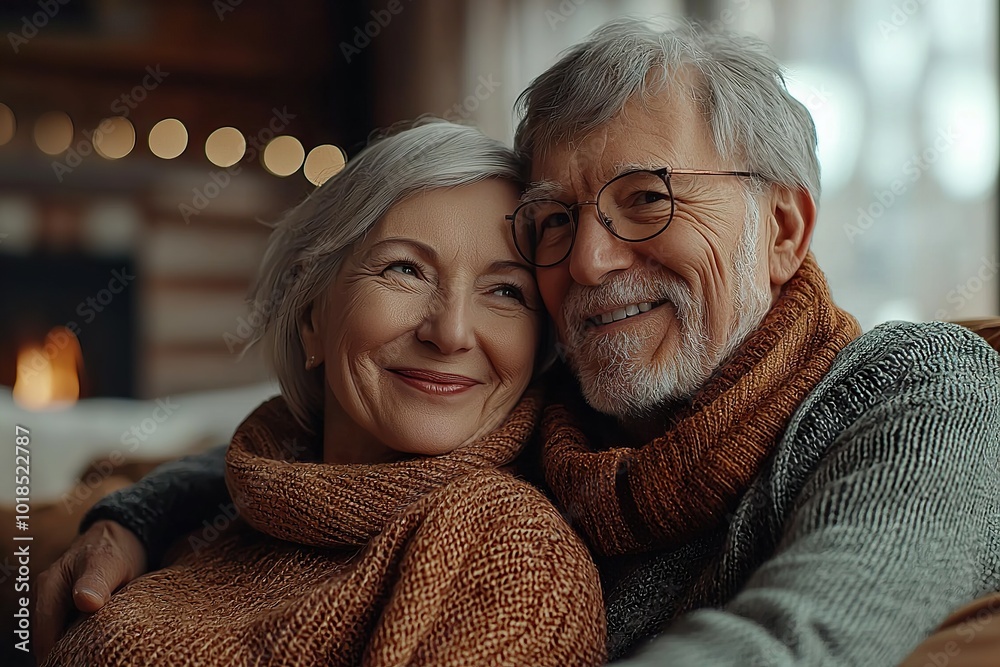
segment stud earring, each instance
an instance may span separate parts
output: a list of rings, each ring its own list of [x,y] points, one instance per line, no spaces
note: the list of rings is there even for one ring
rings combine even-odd
[[[315,355],[310,355],[310,356],[306,364],[306,368],[307,370],[312,369],[315,365]]]

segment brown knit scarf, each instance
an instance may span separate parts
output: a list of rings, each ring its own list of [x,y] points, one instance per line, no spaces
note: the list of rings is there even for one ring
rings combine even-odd
[[[719,528],[745,491],[782,434],[793,412],[831,368],[834,357],[861,332],[856,320],[833,304],[823,275],[810,252],[761,325],[690,400],[670,415],[668,431],[639,448],[613,447],[597,451],[584,433],[594,428],[595,418],[586,416],[587,409],[568,397],[547,407],[542,421],[543,463],[546,479],[562,506],[585,533],[594,552],[608,555],[636,553],[679,544]]]
[[[537,390],[526,395],[499,429],[470,445],[440,456],[412,458],[390,463],[363,465],[342,465],[284,460],[305,453],[319,452],[320,444],[316,437],[304,431],[294,419],[282,398],[275,398],[259,407],[238,429],[227,452],[227,485],[243,519],[259,531],[287,541],[322,547],[358,546],[366,544],[383,529],[387,521],[426,493],[470,472],[501,467],[514,460],[534,432],[540,412],[540,401]]]
[[[604,663],[605,624],[599,576],[584,544],[540,491],[496,467],[511,461],[535,432],[542,408],[539,394],[529,393],[497,431],[451,454],[373,465],[331,465],[298,459],[316,458],[319,442],[298,427],[282,399],[273,399],[256,410],[238,429],[227,456],[227,482],[244,518],[208,538],[204,533],[164,569],[139,578],[114,595],[105,607],[68,632],[50,655],[47,665],[321,665],[383,667],[505,664],[559,667]]]

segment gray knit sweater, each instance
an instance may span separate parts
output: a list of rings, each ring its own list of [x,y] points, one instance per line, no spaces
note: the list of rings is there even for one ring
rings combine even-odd
[[[741,502],[725,537],[715,575],[719,605],[679,616],[637,657],[618,664],[632,666],[826,666],[876,667],[897,665],[956,608],[990,591],[1000,590],[1000,358],[979,336],[952,324],[890,323],[865,334],[840,353],[832,369],[793,416],[769,463]],[[646,613],[657,616],[657,593],[670,604],[669,555],[660,554],[623,583],[627,592],[609,604],[609,634]],[[632,608],[632,615],[621,615],[615,606]]]
[[[724,533],[672,551],[648,555],[625,576],[617,576],[621,562],[602,563],[610,584],[606,592],[610,655],[639,653],[619,665],[717,666],[842,665],[869,667],[898,665],[954,609],[989,591],[1000,590],[1000,358],[981,338],[955,325],[891,323],[863,335],[839,355],[830,373],[802,403],[757,480],[742,500]],[[158,558],[166,537],[177,537],[219,512],[212,504],[193,514],[182,498],[217,497],[224,484],[220,449],[203,456],[163,467],[136,485],[105,498],[90,512],[83,525],[108,517],[134,530]],[[713,584],[697,610],[676,616],[675,607],[687,594],[690,582],[707,572]]]

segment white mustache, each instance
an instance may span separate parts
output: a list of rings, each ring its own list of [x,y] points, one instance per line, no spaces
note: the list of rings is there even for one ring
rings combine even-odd
[[[700,304],[696,302],[690,288],[680,280],[671,276],[633,273],[629,275],[617,275],[595,288],[574,284],[570,288],[562,305],[562,316],[567,328],[567,337],[569,341],[579,340],[585,334],[585,318],[600,312],[634,303],[668,301],[676,307],[678,319],[683,323],[693,317],[700,317]]]

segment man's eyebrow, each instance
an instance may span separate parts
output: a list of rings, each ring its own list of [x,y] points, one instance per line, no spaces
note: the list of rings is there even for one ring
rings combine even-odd
[[[609,180],[622,174],[631,171],[645,170],[652,171],[663,167],[665,164],[655,164],[651,162],[647,163],[617,163],[612,174],[610,175]]]
[[[537,181],[529,184],[521,197],[522,202],[538,199],[559,199],[565,192],[562,185],[553,181]],[[603,183],[627,172],[641,170],[657,170],[665,165],[651,163],[617,163],[611,171],[604,176]]]
[[[552,181],[541,181],[530,183],[522,195],[520,200],[523,202],[539,199],[555,199],[559,195],[563,193],[563,189],[560,184]]]

